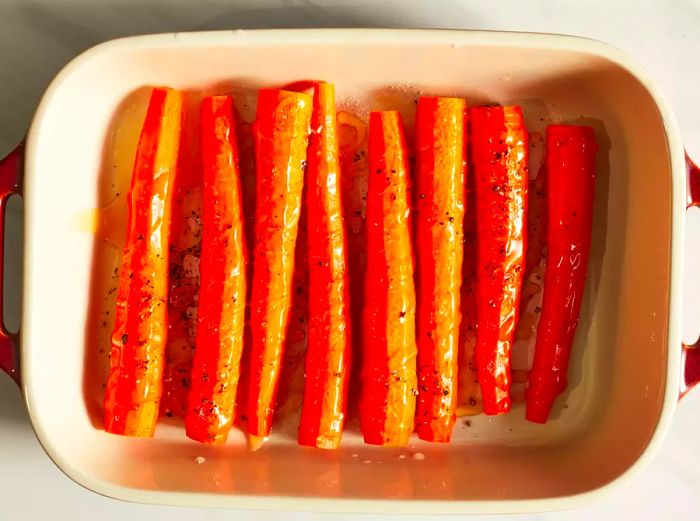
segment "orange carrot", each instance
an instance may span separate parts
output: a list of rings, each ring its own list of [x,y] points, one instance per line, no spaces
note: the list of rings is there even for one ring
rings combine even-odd
[[[186,419],[186,433],[192,439],[207,443],[224,443],[233,423],[236,392],[240,373],[240,361],[243,345],[243,335],[246,295],[245,241],[243,227],[238,150],[232,100],[230,96],[214,96],[204,98],[201,107],[201,131],[204,195],[202,250],[200,264],[201,285],[199,294],[196,344]]]
[[[477,221],[477,310],[478,322],[476,356],[478,378],[481,387],[484,413],[488,415],[504,414],[510,410],[511,352],[517,323],[526,251],[526,216],[528,188],[528,155],[527,132],[524,126],[521,107],[478,107],[470,109],[471,147],[475,180]]]
[[[248,418],[248,429],[252,445],[270,433],[291,304],[295,249],[307,152],[312,102],[310,95],[274,89],[261,89],[258,100],[256,124],[256,150],[257,190],[251,325],[253,341],[251,353]]]
[[[449,442],[455,422],[455,412],[457,400],[457,355],[459,339],[460,309],[460,289],[462,278],[463,240],[463,226],[465,207],[466,121],[466,103],[464,99],[451,98],[421,97],[418,102],[416,126],[417,209],[417,232],[418,302],[417,316],[419,392],[416,417],[416,431],[421,439],[438,442]]]
[[[366,443],[390,446],[402,446],[407,444],[413,428],[416,386],[415,291],[413,279],[413,263],[409,211],[408,160],[402,123],[398,111],[371,112],[369,134],[369,154],[370,168],[367,201],[367,266],[365,288],[365,302],[362,381],[360,416],[362,432]]]
[[[309,294],[308,345],[306,359],[306,377],[303,406],[298,439],[301,445],[323,448],[337,448],[340,442],[344,423],[350,359],[350,329],[346,243],[339,174],[340,170],[334,89],[332,84],[320,83],[315,86],[310,142],[309,146],[307,199],[308,221]]]
[[[163,356],[167,332],[167,298],[168,240],[171,210],[172,188],[175,178],[180,136],[183,99],[181,93],[172,89],[156,88],[152,93],[137,149],[129,196],[129,213],[127,237],[119,278],[116,314],[105,399],[105,430],[112,433],[133,436],[149,437],[153,435],[158,415],[162,389]]]

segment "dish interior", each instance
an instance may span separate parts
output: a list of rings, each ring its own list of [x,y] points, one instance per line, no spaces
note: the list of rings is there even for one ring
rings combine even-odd
[[[90,52],[64,72],[44,102],[32,130],[25,205],[27,250],[23,324],[23,360],[30,411],[39,436],[51,455],[76,479],[107,494],[119,495],[114,487],[164,492],[192,492],[234,496],[290,496],[307,498],[457,500],[533,499],[584,493],[606,484],[624,472],[644,450],[657,424],[665,392],[671,223],[671,168],[663,121],[647,88],[623,67],[581,43],[570,49],[561,40],[447,33],[440,37],[341,36],[284,36],[226,33],[202,38],[183,36],[118,42]],[[220,93],[282,84],[305,78],[335,82],[339,103],[361,112],[394,98],[412,99],[422,94],[464,96],[471,105],[493,102],[522,105],[529,130],[539,136],[549,122],[587,123],[595,126],[600,144],[593,242],[587,286],[569,374],[569,390],[558,401],[551,420],[543,426],[525,422],[522,403],[503,417],[473,416],[458,419],[452,444],[441,446],[415,440],[404,450],[365,446],[353,428],[345,435],[341,449],[331,452],[298,448],[293,427],[281,427],[262,451],[248,452],[238,431],[224,447],[205,447],[187,439],[181,426],[162,424],[153,440],[128,439],[105,434],[84,382],[95,380],[86,353],[102,348],[90,340],[91,285],[99,241],[84,225],[85,215],[104,204],[103,177],[114,118],[139,89],[152,84]],[[540,166],[534,152],[530,169]]]

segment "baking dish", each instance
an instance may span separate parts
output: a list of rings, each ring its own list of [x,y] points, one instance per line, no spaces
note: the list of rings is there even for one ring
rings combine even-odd
[[[0,363],[21,385],[35,432],[49,456],[71,479],[100,494],[138,502],[271,509],[411,513],[497,513],[559,509],[579,505],[631,478],[651,457],[666,432],[680,394],[700,377],[698,350],[682,349],[680,338],[683,232],[687,196],[700,196],[700,191],[691,182],[698,174],[687,164],[675,119],[654,82],[628,55],[606,44],[569,36],[493,32],[359,29],[241,31],[143,36],[101,44],[72,61],[54,80],[39,105],[24,146],[13,152],[0,166],[1,203],[16,192],[24,196],[25,242],[21,339],[3,330]],[[329,452],[298,448],[292,434],[280,433],[260,452],[248,452],[241,437],[222,447],[205,447],[186,439],[181,429],[163,424],[153,440],[119,438],[102,432],[85,397],[86,353],[97,347],[86,341],[90,278],[96,238],[75,225],[78,215],[98,205],[98,174],[103,167],[105,145],[113,115],[132,92],[146,85],[162,84],[180,88],[229,88],[232,84],[278,85],[302,78],[323,78],[335,83],[340,97],[362,103],[388,89],[464,96],[473,104],[493,101],[523,104],[530,131],[541,131],[548,122],[587,121],[597,128],[601,146],[590,272],[570,375],[569,389],[548,425],[527,424],[521,406],[507,416],[459,421],[452,444],[440,447],[416,440],[407,450],[365,447],[356,433],[347,432],[340,450]]]

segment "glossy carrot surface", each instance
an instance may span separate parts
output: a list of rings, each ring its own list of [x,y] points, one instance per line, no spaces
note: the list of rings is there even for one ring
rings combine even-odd
[[[307,190],[309,291],[309,317],[307,338],[306,375],[303,405],[298,438],[300,444],[322,448],[338,448],[344,424],[351,352],[346,242],[341,194],[340,170],[334,90],[332,84],[320,83],[314,87],[314,101],[309,148]]]
[[[407,444],[413,427],[417,389],[416,370],[415,308],[416,302],[413,276],[414,270],[410,227],[408,159],[402,123],[398,111],[371,112],[369,130],[369,182],[367,200],[367,259],[363,337],[362,384],[360,410],[361,429],[366,443],[390,446],[402,446]]]
[[[509,394],[511,382],[510,367],[511,350],[517,321],[525,260],[526,220],[528,178],[528,141],[520,107],[494,107],[471,108],[470,113],[472,159],[475,179],[477,224],[477,318],[478,322],[476,354],[477,374],[482,393],[484,412],[490,416],[510,411],[511,401]]]
[[[438,442],[449,442],[454,428],[457,397],[457,360],[460,320],[460,290],[462,279],[463,231],[465,208],[466,140],[466,103],[464,99],[451,98],[421,97],[418,102],[416,124],[416,174],[417,178],[416,219],[416,250],[418,277],[417,337],[418,341],[418,398],[416,408],[416,431],[421,439]]]
[[[230,96],[205,97],[201,105],[201,140],[204,194],[202,248],[200,266],[201,283],[198,302],[197,333],[186,419],[186,433],[192,439],[207,443],[225,443],[234,419],[234,406],[240,371],[239,365],[243,346],[246,294],[245,238],[243,228],[238,150],[232,100]]]
[[[275,89],[260,89],[258,101],[256,123],[256,167],[257,173],[255,237],[251,311],[252,346],[251,355],[248,418],[248,431],[252,437],[265,437],[270,434],[291,303],[295,248],[297,235],[313,99],[309,95]]]
[[[526,392],[526,419],[538,423],[546,423],[555,398],[566,389],[569,358],[579,319],[590,253],[595,189],[597,145],[593,128],[586,126],[552,125],[547,128],[546,143],[547,225],[547,249],[542,310],[537,332],[534,362],[529,377],[529,386]]]
[[[181,92],[164,88],[155,88],[152,93],[137,149],[128,201],[129,205],[128,229],[119,278],[115,321],[110,358],[110,367],[104,403],[106,431],[122,435],[149,437],[153,435],[158,415],[162,389],[163,356],[167,333],[167,301],[168,241],[173,183],[175,179],[180,138],[183,100]]]

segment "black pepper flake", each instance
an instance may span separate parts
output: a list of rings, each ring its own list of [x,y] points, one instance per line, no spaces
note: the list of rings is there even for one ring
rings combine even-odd
[[[121,338],[121,342],[123,346],[124,345],[128,343],[128,334],[123,334]]]
[[[406,314],[406,312],[405,311],[401,311],[399,314],[400,319],[401,318],[404,318]]]

